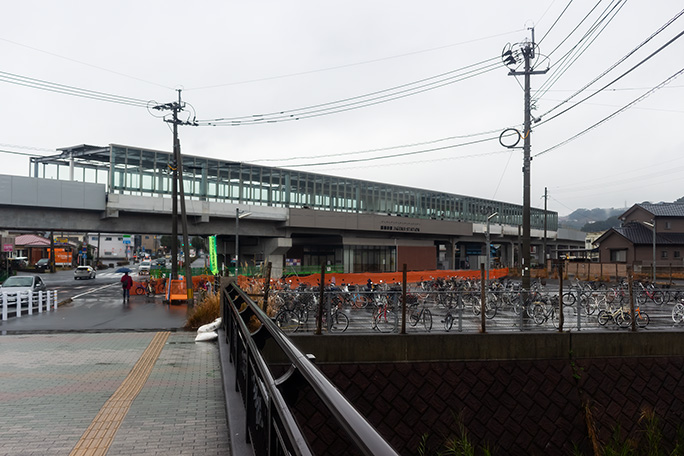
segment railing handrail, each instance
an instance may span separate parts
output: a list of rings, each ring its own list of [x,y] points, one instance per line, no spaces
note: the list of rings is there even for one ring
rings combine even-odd
[[[57,290],[36,291],[32,292],[28,290],[24,291],[9,291],[5,289],[0,291],[0,320],[5,321],[8,319],[9,307],[8,297],[14,297],[15,301],[11,304],[15,306],[15,317],[21,317],[22,311],[26,310],[29,315],[32,315],[34,307],[37,304],[38,313],[42,313],[44,303],[46,311],[52,309],[56,310],[58,306],[57,297]],[[26,304],[26,309],[22,306]]]
[[[266,330],[287,357],[293,366],[325,405],[341,427],[348,435],[362,453],[366,455],[397,455],[396,451],[380,436],[376,430],[320,371],[282,332],[261,308],[254,303],[243,290],[233,283],[227,285],[240,295],[244,303],[249,307],[251,312],[258,318],[262,326],[261,330]],[[281,397],[279,392],[273,383],[272,385],[268,385],[276,390],[271,392],[274,396]],[[262,357],[263,367],[267,369],[265,362]]]

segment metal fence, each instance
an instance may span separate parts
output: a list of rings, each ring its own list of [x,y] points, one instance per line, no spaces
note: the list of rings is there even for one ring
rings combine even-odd
[[[326,453],[316,450],[317,443],[334,441],[339,454],[382,455],[397,455],[390,446],[313,364],[310,358],[298,350],[265,313],[240,289],[231,281],[221,292],[223,324],[230,349],[230,361],[235,365],[235,389],[240,392],[246,412],[247,430],[246,437],[253,447],[255,456],[278,454],[309,455]],[[320,411],[325,420],[331,421],[331,425],[324,428],[337,430],[324,436],[321,432],[307,432],[302,424],[297,422],[293,409],[297,396],[302,394],[313,395],[321,404]],[[268,344],[284,361],[271,364],[262,356],[261,349]]]
[[[627,282],[594,290],[589,283],[577,281],[564,287],[535,285],[532,290],[524,292],[518,283],[507,281],[505,285],[500,282],[482,289],[483,282],[460,281],[440,286],[408,284],[404,293],[403,287],[380,287],[370,290],[365,287],[329,288],[322,291],[318,288],[270,291],[268,311],[275,323],[285,332],[356,333],[386,332],[391,333],[431,332],[556,331],[611,330],[623,328],[631,330],[684,327],[684,291],[676,289],[659,289],[636,284],[631,291]]]
[[[10,315],[18,318],[25,314],[31,315],[35,312],[42,313],[44,309],[47,312],[51,310],[56,310],[58,306],[57,295],[57,290],[50,291],[41,291],[33,293],[29,291],[23,292],[11,292],[3,291],[0,295],[0,305],[2,309],[2,320],[6,321]]]

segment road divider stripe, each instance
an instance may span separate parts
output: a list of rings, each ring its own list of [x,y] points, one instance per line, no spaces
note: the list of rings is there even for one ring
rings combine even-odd
[[[142,389],[150,374],[155,363],[168,339],[170,331],[157,333],[132,369],[129,374],[119,387],[103,406],[71,452],[70,456],[105,455],[112,443],[117,431],[136,397]]]

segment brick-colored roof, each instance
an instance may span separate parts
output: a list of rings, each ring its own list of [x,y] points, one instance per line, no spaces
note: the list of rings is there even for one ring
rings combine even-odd
[[[50,247],[50,240],[37,235],[29,234],[24,235],[20,235],[16,237],[14,243],[18,246],[45,247]]]

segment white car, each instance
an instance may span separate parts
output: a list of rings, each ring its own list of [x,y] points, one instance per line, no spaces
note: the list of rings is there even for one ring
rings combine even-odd
[[[151,267],[151,260],[145,260],[140,263],[138,270],[138,274],[141,275],[149,275]]]
[[[21,299],[22,296],[40,291],[46,291],[47,289],[46,285],[40,277],[36,275],[23,275],[21,276],[13,276],[6,279],[4,283],[0,286],[0,293],[6,296],[6,298],[9,304],[15,304],[18,298]]]
[[[90,266],[78,266],[74,271],[74,280],[81,279],[95,279],[96,273],[94,269]]]

